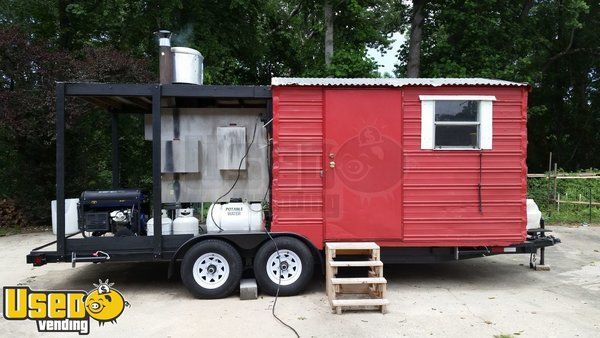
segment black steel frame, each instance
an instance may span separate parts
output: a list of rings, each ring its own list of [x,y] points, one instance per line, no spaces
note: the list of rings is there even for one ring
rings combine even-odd
[[[66,119],[65,102],[67,97],[89,98],[94,99],[114,97],[142,97],[151,103],[149,107],[152,118],[152,165],[153,197],[152,202],[154,219],[161,219],[161,170],[160,166],[161,150],[161,98],[235,99],[265,99],[265,107],[270,108],[271,92],[269,86],[203,86],[179,84],[119,84],[97,83],[70,83],[58,82],[56,89],[56,188],[57,210],[57,232],[56,241],[35,249],[27,258],[28,263],[33,263],[36,255],[44,255],[44,260],[50,262],[71,261],[73,252],[85,255],[92,255],[95,250],[124,250],[127,257],[119,257],[111,252],[112,260],[169,260],[185,242],[190,239],[192,235],[162,235],[162,222],[154,222],[154,237],[119,237],[74,239],[65,236],[65,123]],[[111,116],[112,164],[112,189],[120,188],[120,164],[118,138],[118,110],[109,109]],[[57,251],[38,251],[45,247],[56,242]],[[227,237],[228,233],[221,235]]]

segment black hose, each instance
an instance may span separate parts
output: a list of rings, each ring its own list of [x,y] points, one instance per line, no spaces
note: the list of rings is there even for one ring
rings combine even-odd
[[[290,325],[286,323],[275,314],[275,310],[280,290],[281,277],[281,273],[279,273],[279,277],[276,294],[274,300],[274,302],[272,308],[272,313],[273,317],[283,325],[293,331],[297,338],[300,338],[300,336],[296,330]],[[274,239],[271,235],[269,231],[268,231],[265,226],[265,231],[268,236],[275,246],[275,247],[277,254],[277,258],[279,262],[280,267],[281,265],[281,261],[278,247],[275,240]]]

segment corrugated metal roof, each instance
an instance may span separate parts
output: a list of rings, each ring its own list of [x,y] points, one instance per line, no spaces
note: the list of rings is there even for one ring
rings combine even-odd
[[[393,87],[416,86],[456,86],[460,85],[467,86],[528,86],[528,83],[521,83],[502,80],[479,78],[287,78],[273,77],[271,84],[273,86],[374,86]]]

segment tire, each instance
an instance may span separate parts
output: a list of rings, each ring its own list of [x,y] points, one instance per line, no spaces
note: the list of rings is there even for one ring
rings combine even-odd
[[[281,281],[279,288],[279,296],[288,296],[295,295],[303,291],[306,286],[313,276],[314,266],[314,258],[308,247],[301,241],[297,239],[289,237],[276,237],[273,242],[271,239],[261,246],[254,259],[253,267],[256,280],[259,287],[265,293],[273,296],[277,294],[278,282]],[[281,274],[282,269],[277,269],[281,258],[285,273]],[[280,256],[278,259],[275,242],[279,250]],[[277,278],[281,275],[281,279]]]
[[[182,282],[186,287],[196,298],[211,299],[223,298],[229,296],[238,288],[243,269],[242,260],[236,249],[228,243],[218,240],[210,239],[201,242],[195,245],[187,251],[183,259],[180,270]]]

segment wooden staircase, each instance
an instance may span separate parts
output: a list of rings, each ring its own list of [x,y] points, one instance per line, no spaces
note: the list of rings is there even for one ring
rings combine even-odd
[[[332,242],[326,244],[326,290],[333,313],[341,314],[342,310],[355,309],[375,309],[385,313],[389,302],[385,297],[387,280],[383,277],[383,264],[380,259],[380,248],[375,242]],[[346,278],[337,276],[339,268],[362,268],[367,268],[367,276],[361,277],[350,277]],[[359,260],[343,260],[344,256],[365,257]]]

